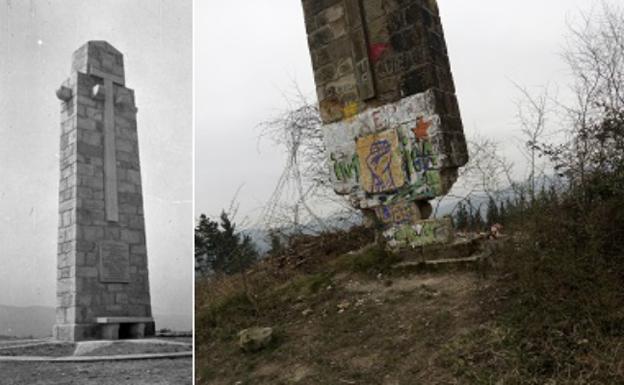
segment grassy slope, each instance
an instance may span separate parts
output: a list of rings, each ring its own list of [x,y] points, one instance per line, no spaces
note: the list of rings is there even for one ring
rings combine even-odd
[[[489,281],[479,279],[474,272],[401,276],[378,275],[382,271],[387,271],[389,256],[378,250],[371,249],[356,255],[346,255],[317,266],[317,271],[303,274],[291,271],[292,275],[271,281],[266,272],[252,274],[249,283],[257,297],[255,306],[231,279],[198,286],[198,319],[197,375],[199,384],[231,384],[241,380],[243,384],[313,384],[336,383],[381,384],[410,384],[418,377],[430,383],[452,383],[455,377],[449,365],[451,360],[446,345],[452,341],[480,328],[484,318],[479,305],[480,294]],[[271,348],[256,354],[244,354],[236,347],[236,334],[240,329],[256,325],[274,326],[277,338]]]
[[[388,258],[381,250],[369,249],[357,254],[327,256],[319,249],[317,259],[302,269],[276,269],[268,264],[258,268],[247,278],[252,296],[245,295],[240,277],[232,277],[214,282],[197,284],[197,340],[196,372],[198,384],[432,384],[624,384],[624,341],[620,314],[612,314],[620,302],[609,301],[601,307],[585,306],[581,303],[591,298],[590,291],[600,296],[603,292],[594,290],[597,286],[610,288],[614,280],[603,277],[591,287],[580,286],[575,292],[562,292],[561,275],[576,283],[575,273],[561,269],[556,275],[551,268],[566,262],[554,260],[539,269],[533,262],[535,258],[524,255],[516,243],[511,245],[496,257],[502,262],[487,278],[470,271],[442,272],[434,274],[390,274]],[[256,354],[245,354],[236,347],[236,333],[249,326],[271,326],[275,328],[276,340],[270,348]],[[575,314],[574,309],[594,309],[597,313],[591,317]]]

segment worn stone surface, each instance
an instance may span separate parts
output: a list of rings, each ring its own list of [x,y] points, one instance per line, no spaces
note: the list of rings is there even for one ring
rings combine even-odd
[[[441,219],[420,220],[415,222],[406,221],[406,222],[389,227],[383,234],[387,241],[390,248],[396,249],[415,248],[429,245],[442,244],[448,244],[454,241],[454,235],[452,222],[449,216]]]
[[[63,340],[82,340],[102,337],[102,328],[95,323],[95,317],[110,316],[130,316],[151,317],[151,307],[145,243],[145,232],[136,117],[137,110],[134,101],[134,91],[125,87],[123,55],[109,44],[102,41],[90,41],[74,53],[70,78],[65,81],[57,94],[61,102],[60,174],[59,193],[59,228],[57,260],[57,313],[54,337]]]
[[[387,228],[408,223],[415,224],[429,215],[421,211],[422,202],[446,194],[457,179],[457,169],[468,162],[467,148],[437,2],[433,0],[302,0],[308,38],[333,185],[338,194],[349,195],[355,207],[372,211]]]

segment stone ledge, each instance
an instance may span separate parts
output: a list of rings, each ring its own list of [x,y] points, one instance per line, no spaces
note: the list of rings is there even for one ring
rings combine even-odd
[[[143,323],[152,322],[155,320],[151,317],[97,317],[96,322],[100,324],[119,323]]]

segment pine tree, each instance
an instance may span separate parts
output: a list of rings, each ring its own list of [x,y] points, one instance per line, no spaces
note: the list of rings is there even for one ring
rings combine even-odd
[[[478,232],[482,231],[484,227],[483,220],[480,210],[480,207],[475,209],[472,212],[471,223],[471,227],[473,231]]]
[[[549,201],[549,196],[546,190],[545,185],[543,183],[539,194],[537,199],[538,201],[538,206],[541,207],[545,207],[548,205]]]
[[[515,216],[517,209],[514,203],[510,197],[509,196],[506,200],[505,209],[506,213],[506,217],[507,223]]]
[[[496,202],[492,196],[490,196],[488,202],[487,210],[486,215],[486,225],[489,227],[499,222],[500,220],[499,211]]]
[[[525,210],[527,209],[527,203],[525,193],[523,190],[521,190],[516,200],[516,214],[518,219],[522,220],[525,214]]]
[[[500,202],[499,215],[499,222],[502,224],[506,224],[507,222],[507,210],[503,201]]]
[[[195,271],[201,274],[207,274],[213,270],[212,267],[216,254],[216,248],[214,242],[219,231],[218,228],[218,223],[210,220],[206,215],[202,214],[200,217],[197,227],[195,229]]]
[[[206,274],[210,272],[218,272],[226,274],[232,274],[243,271],[256,261],[258,257],[258,253],[250,236],[241,234],[236,231],[236,226],[229,218],[227,213],[223,212],[220,217],[220,222],[212,221],[206,216],[202,214],[195,230],[195,251],[196,269],[199,273]]]
[[[474,213],[474,208],[470,199],[469,198],[466,200],[467,212],[467,227],[466,225],[467,230],[474,231],[474,225],[473,221]]]
[[[558,203],[559,199],[557,191],[554,185],[551,185],[549,189],[549,201],[550,203],[555,205]]]

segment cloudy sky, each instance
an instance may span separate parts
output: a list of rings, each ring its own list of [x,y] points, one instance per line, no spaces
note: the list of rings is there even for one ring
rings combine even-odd
[[[34,305],[55,306],[60,117],[59,102],[54,92],[70,74],[72,52],[89,40],[107,40],[125,55],[127,86],[135,90],[138,109],[139,146],[142,169],[152,301],[154,313],[187,314],[190,324],[192,308],[192,58],[192,6],[190,1],[170,0],[18,0],[0,0],[0,304],[21,306]]]
[[[285,95],[292,94],[294,83],[313,101],[315,97],[313,78],[300,0],[231,0],[226,2],[200,1],[196,8],[196,143],[196,215],[202,212],[213,215],[226,208],[239,187],[240,217],[247,215],[254,220],[271,194],[284,163],[284,153],[267,141],[258,142],[259,130],[256,125],[288,107]],[[467,137],[478,131],[500,142],[511,159],[521,161],[515,147],[518,127],[515,120],[517,93],[514,83],[536,90],[543,85],[564,84],[567,78],[566,65],[559,56],[564,46],[568,22],[597,3],[591,0],[481,0],[477,2],[461,0],[438,0],[447,40],[450,58]]]

